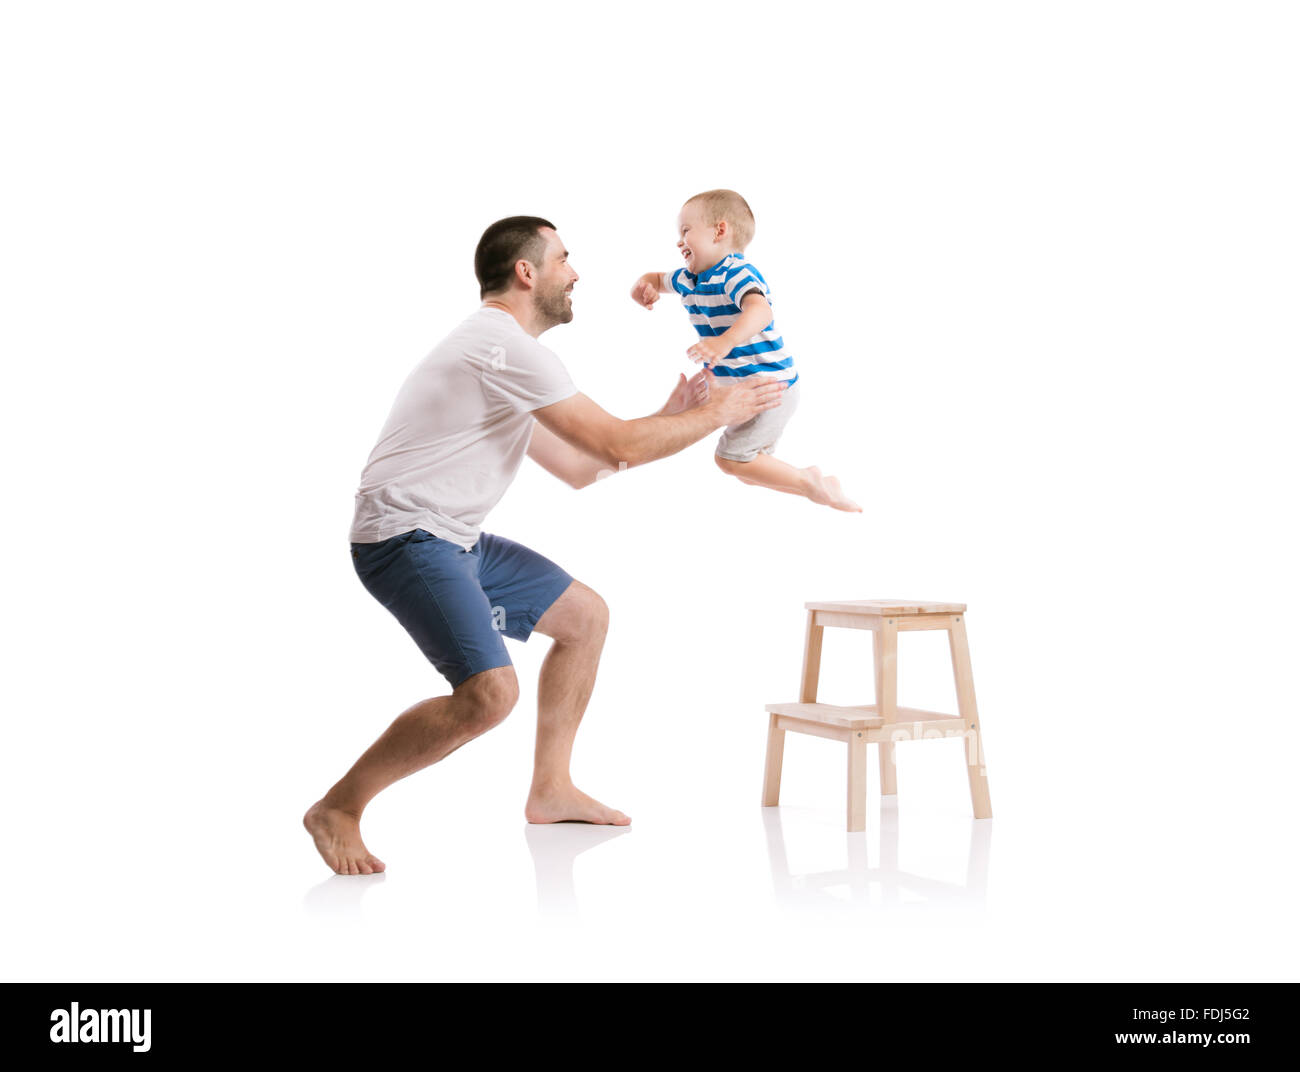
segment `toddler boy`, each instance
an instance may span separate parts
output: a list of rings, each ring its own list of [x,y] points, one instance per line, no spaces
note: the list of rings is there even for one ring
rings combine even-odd
[[[732,190],[714,190],[692,196],[683,206],[678,218],[678,245],[686,264],[672,273],[649,272],[638,278],[630,296],[649,310],[663,293],[677,292],[700,339],[686,354],[716,376],[740,377],[758,375],[787,382],[781,404],[741,424],[725,427],[714,456],[720,468],[747,483],[805,496],[812,501],[846,511],[861,512],[861,507],[845,496],[836,477],[824,476],[817,467],[797,468],[773,456],[772,451],[799,401],[799,376],[773,321],[769,289],[761,273],[743,254],[754,233],[753,214],[744,199]]]

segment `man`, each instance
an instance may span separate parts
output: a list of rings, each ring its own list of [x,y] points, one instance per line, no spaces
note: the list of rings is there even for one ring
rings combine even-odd
[[[363,473],[350,538],[355,569],[367,589],[394,614],[452,686],[452,694],[424,700],[403,712],[303,819],[323,859],[338,874],[372,874],[386,868],[362,843],[358,821],[367,802],[392,783],[437,761],[505,719],[518,699],[518,683],[501,634],[523,642],[535,630],[554,639],[540,671],[534,776],[524,811],[532,824],[571,820],[626,826],[630,818],[577,790],[568,773],[573,741],[594,684],[608,621],[602,597],[551,561],[517,543],[480,531],[482,522],[513,479],[525,454],[576,489],[590,485],[603,474],[668,456],[709,434],[778,405],[783,384],[681,378],[665,406],[652,416],[624,422],[610,415],[575,387],[557,356],[536,340],[545,330],[572,319],[572,287],[579,278],[553,225],[538,217],[511,217],[490,225],[479,242],[474,262],[484,304],[435,348],[405,381]]]

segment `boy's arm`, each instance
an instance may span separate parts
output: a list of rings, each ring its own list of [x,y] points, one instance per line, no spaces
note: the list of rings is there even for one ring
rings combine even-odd
[[[639,277],[631,291],[632,299],[647,309],[651,309],[661,293],[667,293],[669,288],[666,284],[669,274],[657,272],[648,272]]]
[[[763,294],[755,290],[743,295],[741,299],[742,312],[730,328],[721,335],[702,339],[687,350],[687,355],[696,361],[703,361],[710,364],[725,356],[732,349],[743,344],[772,322],[772,312],[770,304]]]

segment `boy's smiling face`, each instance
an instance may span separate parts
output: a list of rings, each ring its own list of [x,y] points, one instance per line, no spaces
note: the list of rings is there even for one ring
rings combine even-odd
[[[689,203],[683,206],[678,218],[678,248],[682,252],[687,270],[694,275],[712,266],[732,251],[727,244],[729,228],[724,220],[712,225],[704,215],[699,204]]]

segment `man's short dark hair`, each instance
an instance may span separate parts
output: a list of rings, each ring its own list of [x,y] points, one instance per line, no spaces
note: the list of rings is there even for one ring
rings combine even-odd
[[[519,259],[527,260],[540,268],[546,245],[538,230],[543,227],[555,229],[552,223],[539,217],[529,216],[513,216],[496,221],[485,230],[476,249],[474,263],[476,276],[480,284],[480,297],[506,289],[513,274],[515,265]]]

